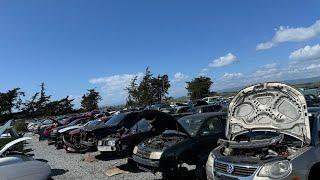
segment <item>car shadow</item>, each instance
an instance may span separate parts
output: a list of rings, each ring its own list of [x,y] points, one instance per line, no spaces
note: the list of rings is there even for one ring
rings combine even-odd
[[[44,159],[35,159],[35,160],[43,162],[48,163],[48,161]]]
[[[51,177],[62,175],[68,172],[69,172],[69,170],[61,169],[52,169],[51,172]]]
[[[134,163],[128,163],[130,162],[127,163],[116,167],[119,168],[121,170],[126,171],[132,173],[136,173],[145,172],[141,170],[140,170],[136,164]]]
[[[124,156],[122,156],[115,153],[105,153],[97,155],[94,157],[98,160],[107,161],[120,159],[127,158]]]

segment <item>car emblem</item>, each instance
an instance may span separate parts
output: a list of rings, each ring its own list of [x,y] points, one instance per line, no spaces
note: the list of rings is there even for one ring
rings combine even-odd
[[[230,174],[232,174],[234,171],[234,166],[230,164],[228,164],[227,168],[227,172]]]

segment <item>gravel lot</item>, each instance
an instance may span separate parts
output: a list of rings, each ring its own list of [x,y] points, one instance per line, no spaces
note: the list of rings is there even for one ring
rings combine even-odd
[[[31,152],[27,153],[31,155],[36,159],[46,161],[51,166],[53,174],[52,178],[57,180],[61,179],[74,180],[83,179],[87,180],[98,179],[108,179],[115,180],[122,179],[143,180],[159,179],[162,177],[159,175],[155,175],[151,173],[141,172],[131,168],[127,168],[130,173],[116,175],[111,177],[106,176],[104,173],[107,169],[118,166],[125,165],[128,159],[119,159],[115,157],[111,156],[107,157],[101,157],[99,152],[83,154],[66,153],[64,149],[56,150],[55,146],[48,146],[46,141],[38,141],[38,136],[30,133],[26,134],[26,136],[34,138],[29,141],[25,148]],[[84,157],[92,159],[96,161],[90,162],[84,161]]]

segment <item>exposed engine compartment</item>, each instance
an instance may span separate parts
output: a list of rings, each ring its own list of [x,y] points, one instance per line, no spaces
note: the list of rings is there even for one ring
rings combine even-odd
[[[166,131],[166,132],[159,136],[157,136],[148,140],[144,141],[144,143],[143,144],[149,148],[159,150],[163,150],[188,138],[186,135],[177,133],[173,133],[176,131],[170,130]]]
[[[245,140],[232,140],[234,141],[220,140],[219,143],[223,146],[220,150],[221,155],[225,156],[246,157],[264,161],[265,160],[269,160],[275,158],[288,158],[296,153],[300,149],[305,145],[300,141],[292,137],[281,134],[281,135],[275,137],[258,140],[253,140],[249,139]]]

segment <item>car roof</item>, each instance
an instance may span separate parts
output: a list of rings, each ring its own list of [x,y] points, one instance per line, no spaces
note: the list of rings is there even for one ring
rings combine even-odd
[[[210,117],[216,116],[227,115],[227,113],[225,112],[206,112],[208,113],[203,113],[195,114],[188,116],[184,116],[187,117],[191,117],[189,116],[195,117],[199,117],[212,118]]]

